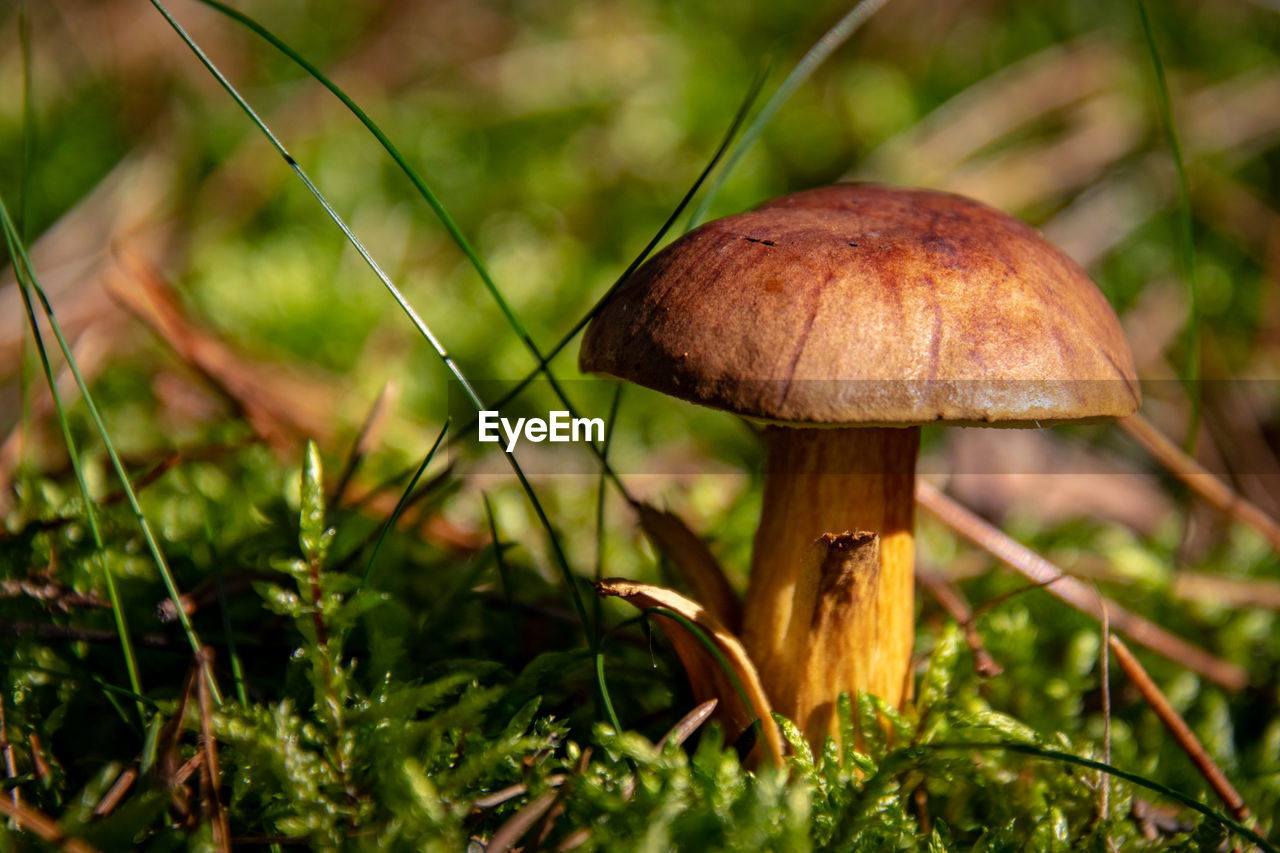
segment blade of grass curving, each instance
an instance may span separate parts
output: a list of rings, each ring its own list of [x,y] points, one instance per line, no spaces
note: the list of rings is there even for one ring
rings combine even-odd
[[[562,337],[540,362],[539,366],[524,377],[495,403],[495,408],[500,408],[519,395],[564,349],[586,326],[601,309],[610,296],[639,268],[674,225],[720,161],[745,120],[760,91],[767,74],[767,66],[763,66],[753,81],[711,158],[664,223],[642,250],[596,302]],[[472,424],[464,427],[464,431],[471,429]]]
[[[363,244],[281,142],[243,97],[174,18],[160,0],[151,0],[152,4],[197,58],[277,151],[376,276],[419,333],[428,343],[460,386],[477,411],[485,410],[486,406],[457,363]],[[555,561],[569,590],[588,645],[594,648],[595,638],[584,603],[558,536],[533,488],[513,455],[507,452],[507,458],[547,535]]]
[[[744,132],[734,150],[713,180],[698,206],[691,215],[685,230],[690,230],[702,221],[726,179],[740,160],[758,139],[775,115],[794,93],[822,63],[826,61],[867,19],[885,5],[888,0],[861,0],[815,43],[800,60],[775,91]]]
[[[503,553],[505,547],[500,538],[493,509],[488,494],[482,494],[482,498],[493,545],[495,562],[502,587],[504,601],[510,614],[514,616],[514,611],[511,594],[511,586],[509,572]],[[597,620],[597,634],[599,633]]]
[[[116,628],[119,637],[131,688],[135,694],[143,694],[136,656],[132,643],[126,617],[111,570],[105,557],[105,545],[92,498],[85,480],[77,446],[73,437],[30,296],[30,281],[20,268],[19,237],[0,199],[0,207],[6,243],[30,328],[34,345],[39,357],[85,509],[85,516],[95,545],[95,561],[104,578]],[[137,703],[138,721],[145,726],[146,714],[142,704]]]
[[[252,18],[216,0],[199,0],[245,26],[267,41],[310,74],[340,100],[372,134],[401,169],[431,208],[456,244],[474,268],[507,321],[538,364],[530,378],[542,372],[546,376],[554,392],[569,411],[571,417],[577,417],[576,412],[550,368],[550,362],[576,333],[576,328],[548,355],[543,354],[503,295],[470,243],[438,198],[390,139],[363,109],[317,67],[300,53]],[[727,139],[671,217],[619,281],[624,280],[649,253],[674,222],[725,150]],[[736,132],[764,79],[762,72],[730,129]],[[606,467],[604,472],[624,494],[626,490],[613,472]],[[473,423],[463,427],[459,432],[466,433],[473,427]],[[513,393],[496,405],[498,409],[509,400]],[[592,448],[599,456],[599,451],[592,442]],[[524,390],[527,381],[518,388]]]
[[[1189,183],[1172,109],[1166,74],[1143,0],[1135,0],[1157,87],[1157,104],[1178,181],[1178,237],[1180,266],[1188,289],[1188,315],[1183,333],[1186,344],[1186,361],[1182,368],[1181,379],[1190,402],[1191,410],[1183,448],[1193,454],[1199,427],[1202,398],[1200,380],[1199,288],[1196,270],[1192,212]]]
[[[32,262],[22,242],[17,239],[17,234],[4,202],[0,197],[0,225],[5,231],[11,250],[15,250],[25,275],[25,280],[35,292],[92,419],[124,490],[143,536],[176,611],[177,616],[193,652],[198,653],[202,645],[182,605],[175,581],[146,517],[141,508],[127,472],[108,434],[100,412],[79,370],[72,352],[63,334],[52,307],[40,283]],[[210,684],[214,697],[220,703],[221,699],[215,684]]]
[[[669,618],[686,628],[712,656],[728,678],[744,707],[750,711],[754,708],[746,689],[733,667],[716,645],[701,627],[678,612],[664,607],[647,608],[643,613]],[[759,717],[754,717],[752,723],[758,721]]]
[[[600,695],[608,718],[616,733],[621,733],[623,729],[616,714],[607,685],[604,668],[604,657],[602,649],[598,648],[594,654],[596,677]]]
[[[1156,781],[1107,763],[1036,745],[1010,742],[980,742],[941,742],[917,746],[898,751],[895,755],[904,755],[907,764],[917,764],[919,760],[911,760],[925,751],[1007,751],[1078,766],[1085,769],[1103,772],[1160,794],[1202,815],[1222,827],[1244,837],[1268,853],[1280,853],[1279,849],[1255,830],[1184,793]],[[892,756],[881,763],[882,768],[889,764]],[[906,766],[890,772],[901,772]]]
[[[609,465],[608,458],[624,385],[618,382],[615,386],[606,423],[600,457],[602,468],[597,488],[595,513],[596,551],[595,582],[599,583],[603,578],[605,535],[605,523],[604,525],[606,470]],[[593,597],[593,612],[597,634],[599,633],[602,617],[602,601],[599,595]]]
[[[265,40],[301,67],[317,81],[335,95],[369,131],[387,152],[431,208],[452,239],[476,271],[511,327],[534,356],[541,362],[542,357],[534,341],[493,280],[487,269],[462,231],[446,210],[440,200],[385,133],[352,98],[317,67],[296,50],[251,17],[216,0],[198,0],[243,25]]]
[[[383,525],[366,566],[360,582],[356,589],[356,593],[368,583],[377,557],[390,530],[393,529],[423,474],[437,451],[449,428],[450,420],[447,418],[439,433],[399,499],[395,508]]]

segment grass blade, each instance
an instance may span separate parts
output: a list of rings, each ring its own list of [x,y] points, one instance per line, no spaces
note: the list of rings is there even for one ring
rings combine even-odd
[[[369,267],[411,322],[417,331],[428,343],[460,386],[478,412],[487,408],[484,403],[457,363],[363,244],[277,137],[159,0],[151,0],[152,4],[175,32],[278,152]],[[559,538],[529,481],[513,455],[507,452],[507,458],[547,535],[554,559],[569,590],[588,645],[594,648],[596,638],[591,628],[586,608]]]
[[[687,207],[721,159],[743,123],[763,84],[767,70],[763,67],[752,83],[713,155],[667,219],[644,248],[606,291],[557,343],[535,369],[524,377],[495,403],[495,407],[500,408],[520,394],[577,335],[601,309],[603,305],[622,283],[634,273],[661,241]]]
[[[444,424],[429,450],[405,489],[391,514],[383,525],[362,576],[357,592],[367,584],[371,575],[377,557],[388,533],[394,527],[416,487],[419,480],[432,460],[448,430],[450,422],[447,418]]]
[[[861,0],[813,45],[778,87],[746,130],[722,169],[711,183],[706,194],[691,216],[686,229],[690,230],[702,221],[727,177],[745,154],[759,138],[774,116],[811,74],[872,15],[885,5],[888,0]]]
[[[252,18],[216,0],[200,1],[250,29],[278,49],[333,93],[371,133],[388,153],[431,208],[456,244],[474,268],[510,326],[524,344],[538,365],[531,374],[494,407],[499,408],[519,393],[540,373],[546,376],[554,392],[573,418],[578,415],[550,368],[550,363],[598,309],[598,303],[585,318],[559,342],[550,354],[544,355],[505,298],[463,232],[448,213],[438,198],[390,139],[357,103],[304,56]],[[720,148],[668,220],[618,281],[624,280],[644,260],[674,223],[723,154],[728,142],[741,124],[764,79],[763,71],[754,84]],[[604,472],[625,495],[622,485],[605,463]],[[592,448],[604,463],[600,449],[592,442]],[[475,424],[467,424],[459,432],[468,432]]]
[[[1279,849],[1256,831],[1179,791],[1133,772],[1127,771],[1104,762],[1089,759],[1066,752],[1033,745],[1010,742],[946,742],[921,745],[900,751],[899,755],[921,754],[926,751],[1004,751],[1018,753],[1046,760],[1075,765],[1088,770],[1100,771],[1156,792],[1202,815],[1222,827],[1244,837],[1268,853],[1280,853]],[[888,757],[882,766],[891,763]]]
[[[1177,176],[1179,197],[1178,210],[1179,261],[1188,290],[1188,315],[1183,334],[1186,345],[1186,359],[1181,372],[1181,378],[1191,405],[1188,427],[1183,446],[1188,453],[1194,452],[1199,426],[1202,398],[1199,382],[1200,374],[1199,290],[1196,271],[1192,212],[1188,178],[1174,119],[1166,75],[1143,0],[1136,0],[1144,38],[1152,64],[1157,88],[1157,105]]]
[[[597,487],[595,513],[596,549],[595,583],[599,583],[604,578],[605,514],[606,483],[605,470],[608,466],[608,456],[611,445],[624,385],[618,382],[615,386],[606,423],[600,457],[602,464],[602,470]],[[603,618],[601,597],[597,595],[593,597],[593,614],[598,635]]]
[[[66,341],[51,305],[39,281],[30,258],[18,236],[4,202],[0,198],[0,225],[4,229],[11,251],[16,251],[16,258],[25,272],[25,280],[35,292],[70,370],[78,386],[96,428],[115,469],[147,545],[176,610],[177,617],[194,653],[199,653],[202,645],[182,605],[175,581],[146,517],[142,510],[126,470],[109,436],[97,406],[77,366],[70,348]],[[221,699],[216,685],[210,684],[214,699],[220,703]]]
[[[35,346],[39,356],[84,506],[86,520],[93,537],[98,565],[105,581],[130,683],[133,693],[139,695],[143,692],[135,653],[130,636],[126,616],[119,597],[112,572],[105,559],[105,546],[93,501],[84,477],[77,447],[68,421],[31,299],[29,278],[20,267],[20,239],[0,200],[0,207],[7,246]],[[146,717],[143,705],[139,701],[136,705],[140,722],[145,725]],[[66,354],[69,365],[75,365],[68,350]]]
[[[542,356],[524,325],[505,299],[467,238],[435,194],[390,139],[359,105],[316,66],[293,48],[251,17],[216,0],[199,0],[248,28],[268,42],[301,67],[339,99],[370,132],[391,157],[429,205],[453,240],[476,271],[511,327],[540,362]]]

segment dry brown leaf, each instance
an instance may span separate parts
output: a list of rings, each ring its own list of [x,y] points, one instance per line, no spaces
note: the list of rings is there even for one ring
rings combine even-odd
[[[729,583],[720,565],[704,541],[676,514],[655,508],[645,502],[634,504],[643,529],[653,542],[675,565],[697,600],[731,631],[739,632],[741,624],[741,601]]]
[[[738,686],[698,637],[677,620],[655,614],[684,665],[696,698],[700,703],[712,698],[719,699],[716,714],[731,741],[735,740],[759,719],[761,727],[760,737],[748,758],[757,762],[764,758],[775,764],[782,764],[783,746],[781,734],[771,715],[771,707],[755,668],[740,641],[713,615],[701,605],[669,589],[620,579],[609,579],[595,585],[599,594],[617,596],[640,609],[662,608],[672,611],[699,627],[728,663],[744,695],[739,695]]]

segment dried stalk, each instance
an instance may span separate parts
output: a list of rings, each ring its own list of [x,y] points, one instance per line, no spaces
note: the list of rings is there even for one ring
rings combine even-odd
[[[1252,527],[1267,540],[1273,550],[1280,553],[1280,524],[1257,505],[1240,495],[1229,485],[1180,449],[1141,415],[1134,415],[1119,421],[1119,425],[1160,463],[1180,480],[1212,505],[1234,520]]]
[[[917,481],[916,498],[921,506],[959,534],[1031,580],[1044,584],[1047,591],[1079,610],[1100,620],[1103,616],[1102,605],[1092,590],[1081,582],[1067,575],[1057,566],[989,524],[924,481]],[[1248,674],[1244,669],[1221,659],[1189,643],[1107,599],[1106,607],[1111,627],[1150,649],[1201,674],[1226,688],[1237,690],[1248,686]]]
[[[915,576],[917,581],[940,605],[961,628],[966,642],[971,652],[977,674],[985,678],[1000,675],[1004,669],[988,654],[975,627],[975,615],[963,593],[944,576],[928,567],[917,564]]]
[[[1203,747],[1188,725],[1170,704],[1164,695],[1122,640],[1113,634],[1109,638],[1110,647],[1118,662],[1180,746],[1184,750],[1217,795],[1228,808],[1235,819],[1244,824],[1249,820],[1249,813],[1242,798]]]
[[[693,594],[693,598],[709,610],[725,627],[736,633],[740,630],[742,616],[740,599],[730,585],[720,565],[703,540],[677,514],[657,509],[643,502],[635,504],[642,528],[658,548],[674,563]]]

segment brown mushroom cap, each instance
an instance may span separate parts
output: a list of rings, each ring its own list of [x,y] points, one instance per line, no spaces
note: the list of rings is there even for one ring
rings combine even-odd
[[[666,247],[620,286],[588,327],[579,356],[582,370],[620,377],[686,400],[770,422],[858,425],[918,424],[939,421],[1017,426],[1130,415],[1141,401],[1131,353],[1113,310],[1086,273],[1026,224],[979,202],[944,192],[847,183],[782,197],[749,212],[709,222]]]

